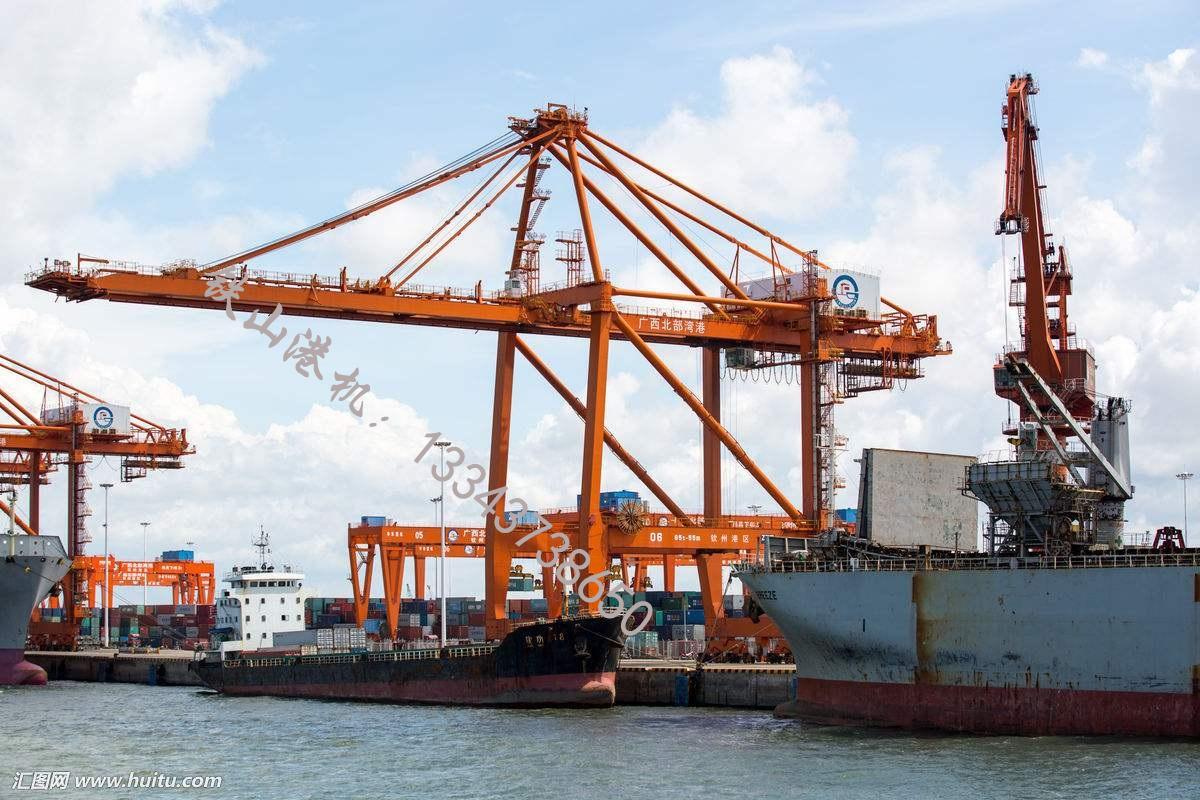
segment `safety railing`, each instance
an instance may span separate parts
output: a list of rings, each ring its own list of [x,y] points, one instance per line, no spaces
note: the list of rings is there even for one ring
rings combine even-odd
[[[952,558],[889,558],[851,557],[836,559],[813,558],[788,560],[773,559],[769,564],[749,561],[738,566],[738,570],[751,573],[828,572],[897,572],[969,570],[991,571],[1006,569],[1082,569],[1180,566],[1200,566],[1200,550],[1195,551],[1109,554],[1099,555],[1051,556],[1031,558],[981,556]]]

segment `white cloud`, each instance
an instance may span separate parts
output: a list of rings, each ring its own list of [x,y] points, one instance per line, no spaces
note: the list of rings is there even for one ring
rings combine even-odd
[[[1078,66],[1086,68],[1101,68],[1107,65],[1109,58],[1108,54],[1100,50],[1085,47],[1081,49],[1076,62]]]
[[[721,68],[722,102],[717,114],[709,116],[680,105],[646,136],[638,151],[652,164],[741,211],[752,215],[777,214],[786,218],[805,217],[838,202],[843,193],[846,174],[857,151],[857,141],[848,128],[849,114],[835,99],[812,97],[820,78],[784,47],[776,47],[769,53],[727,60]]]
[[[261,56],[242,41],[203,21],[204,5],[173,2],[137,2],[100,6],[81,5],[68,11],[38,2],[6,3],[0,19],[0,87],[0,181],[6,188],[0,207],[6,219],[41,222],[44,214],[61,215],[84,207],[123,173],[148,174],[183,163],[207,143],[207,123],[213,105],[246,70],[261,62]],[[189,29],[198,23],[203,28],[196,34]]]

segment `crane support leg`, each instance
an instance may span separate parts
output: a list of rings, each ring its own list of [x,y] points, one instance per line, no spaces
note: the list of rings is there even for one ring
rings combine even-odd
[[[602,519],[599,505],[600,499],[604,438],[604,429],[609,343],[610,317],[615,316],[612,311],[597,311],[593,307],[588,366],[587,415],[585,419],[579,517],[580,536],[578,544],[589,555],[589,565],[585,571],[588,575],[607,571],[611,560],[607,550],[606,527]],[[580,612],[597,614],[600,604],[599,599],[589,603],[580,597]]]
[[[348,545],[353,600],[355,609],[356,624],[362,627],[367,617],[369,600],[372,584],[372,577],[375,554],[375,545],[352,542]]]
[[[557,583],[554,574],[553,568],[542,567],[542,583],[543,595],[547,602],[548,609],[547,614],[548,618],[555,618],[563,616],[563,593],[561,585]]]
[[[721,442],[714,430],[705,426],[702,441],[702,467],[703,509],[706,520],[714,520],[722,514],[721,448]],[[718,554],[703,555],[697,554],[696,561],[702,602],[706,621],[715,620],[724,615],[722,592],[722,557]],[[721,412],[720,381],[720,352],[718,348],[707,347],[702,350],[702,393],[704,409],[713,419],[720,420]]]
[[[502,638],[509,629],[506,605],[507,592],[513,552],[513,534],[501,534],[496,527],[496,520],[504,515],[505,498],[501,496],[495,506],[495,512],[486,517],[485,574],[485,625],[488,638]],[[516,334],[509,332],[499,332],[498,337],[492,427],[489,461],[489,491],[504,487],[507,481]]]
[[[425,599],[425,591],[426,571],[428,558],[421,556],[414,556],[414,599]]]
[[[397,633],[401,592],[404,571],[405,551],[404,546],[384,545],[381,548],[381,570],[388,630],[390,638],[397,639]],[[369,598],[369,586],[366,590]]]
[[[675,588],[676,564],[676,555],[663,555],[663,591],[668,592],[674,592]]]
[[[819,500],[820,495],[818,461],[818,417],[820,412],[819,401],[820,388],[819,367],[816,362],[808,362],[799,366],[801,390],[801,468],[803,491],[802,504],[804,516],[812,521],[819,521],[820,513]]]

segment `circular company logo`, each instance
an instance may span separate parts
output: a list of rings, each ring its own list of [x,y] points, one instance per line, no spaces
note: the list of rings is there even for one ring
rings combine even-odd
[[[450,530],[448,533],[448,539],[450,542],[454,542],[458,540],[459,536],[458,532],[455,530]]]
[[[100,406],[93,412],[93,422],[96,428],[103,429],[108,429],[113,426],[114,416],[112,410],[104,406]]]
[[[854,278],[849,275],[843,274],[836,277],[832,286],[832,292],[836,305],[847,310],[854,307],[859,303],[860,293],[858,285]]]
[[[475,551],[474,545],[465,545],[464,552],[468,555],[472,555]]]

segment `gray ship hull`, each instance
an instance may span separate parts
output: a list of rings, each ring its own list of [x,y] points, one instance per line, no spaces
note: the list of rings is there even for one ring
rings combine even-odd
[[[24,660],[24,651],[31,612],[66,574],[70,564],[60,540],[53,536],[4,535],[0,535],[0,648],[0,685],[36,685],[46,683],[46,675],[43,669]]]
[[[986,733],[1200,736],[1200,565],[1194,553],[1176,556],[1177,565],[1151,566],[1151,557],[1110,562],[1070,560],[1071,568],[893,569],[867,561],[852,570],[848,562],[788,571],[746,571],[738,574],[789,641],[797,662],[797,699],[778,708],[778,713],[833,723],[945,729]]]

